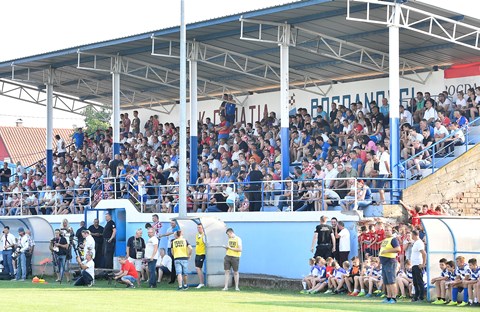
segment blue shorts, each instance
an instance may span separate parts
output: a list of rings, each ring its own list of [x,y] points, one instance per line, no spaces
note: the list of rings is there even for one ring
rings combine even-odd
[[[397,262],[395,258],[391,259],[389,259],[385,261],[382,261],[382,277],[385,284],[386,285],[390,285],[395,284],[396,280],[396,272]]]
[[[179,274],[186,275],[188,270],[188,260],[174,260],[176,273],[177,275]]]
[[[133,284],[137,282],[137,279],[132,276],[128,275],[124,276],[121,279],[121,281],[126,282],[124,281],[128,281],[132,283]]]
[[[389,178],[388,177],[388,175],[379,175],[378,178],[383,180],[377,180],[377,183],[376,188],[379,189],[383,189],[385,185],[388,181],[383,179]]]

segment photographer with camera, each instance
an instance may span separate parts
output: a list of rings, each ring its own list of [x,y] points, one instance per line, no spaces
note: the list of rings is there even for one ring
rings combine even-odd
[[[54,264],[58,267],[56,274],[57,274],[57,278],[56,282],[60,282],[63,280],[63,276],[65,271],[65,264],[67,256],[67,253],[69,245],[65,237],[62,236],[60,230],[56,228],[55,232],[55,236],[50,242],[50,249],[54,255]]]
[[[142,263],[144,255],[146,245],[144,240],[142,237],[142,230],[140,227],[136,232],[134,236],[130,237],[127,242],[126,254],[129,261],[135,265],[135,269],[139,274],[140,277],[142,273]]]
[[[82,261],[79,255],[76,256],[76,259],[81,269],[80,277],[75,281],[74,286],[86,286],[90,287],[92,286],[94,281],[95,267],[93,259],[93,253],[89,250],[90,251],[85,251],[85,260]]]
[[[12,254],[14,250],[14,247],[16,243],[16,239],[13,234],[10,233],[10,229],[9,226],[4,226],[3,233],[3,234],[0,240],[0,245],[2,249],[2,253],[3,261],[4,272],[9,274],[11,279],[15,277],[12,259]]]
[[[128,289],[129,288],[135,288],[134,282],[135,283],[136,283],[138,279],[138,274],[136,270],[134,265],[130,262],[129,262],[127,258],[123,256],[120,257],[118,257],[118,260],[121,265],[121,269],[119,273],[115,274],[114,279],[120,283],[126,284]]]
[[[26,279],[27,268],[26,261],[26,253],[29,248],[29,237],[25,233],[23,226],[18,229],[19,236],[15,251],[15,256],[17,263],[17,271],[16,278],[11,280],[20,281],[25,281]]]

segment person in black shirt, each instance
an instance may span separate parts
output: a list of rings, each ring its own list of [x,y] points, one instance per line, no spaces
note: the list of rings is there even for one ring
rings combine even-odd
[[[227,212],[229,208],[227,203],[226,202],[227,196],[220,190],[217,191],[217,192],[213,194],[212,198],[210,200],[210,204],[208,208],[207,207],[207,212]]]
[[[1,169],[0,170],[0,181],[1,185],[9,185],[9,180],[11,176],[11,171],[8,167],[8,162],[4,162],[3,164],[3,168]]]
[[[146,245],[144,240],[142,237],[142,230],[143,229],[139,228],[134,235],[129,238],[127,242],[126,255],[129,261],[134,264],[139,277],[140,278],[136,280],[139,282],[142,275],[142,263],[144,256],[145,249]],[[144,280],[143,276],[141,280]]]
[[[99,268],[102,267],[103,253],[103,233],[104,229],[103,226],[99,226],[99,220],[94,218],[93,225],[90,225],[88,229],[91,233],[91,234],[94,239],[95,243],[95,256],[94,260],[95,264],[95,267]]]
[[[313,252],[315,243],[316,243],[315,255],[313,256],[315,257],[319,256],[325,259],[332,256],[333,252],[335,252],[336,248],[336,243],[335,238],[332,227],[326,223],[328,219],[325,215],[320,218],[320,224],[316,226],[316,228],[313,236],[311,248],[311,252]]]
[[[56,282],[61,282],[63,278],[64,273],[68,247],[68,243],[66,238],[62,235],[60,230],[56,228],[55,233],[55,237],[51,240],[50,245],[50,249],[54,255],[54,265],[58,267],[57,274],[57,278]]]
[[[76,231],[75,236],[77,239],[78,245],[82,245],[84,242],[84,237],[82,236],[82,232],[83,230],[87,230],[86,226],[84,221],[82,221],[81,220],[79,229]]]
[[[262,198],[261,185],[260,183],[263,179],[263,175],[261,171],[257,170],[257,164],[252,162],[250,172],[248,178],[250,183],[248,189],[250,204],[250,211],[260,211],[262,204]]]
[[[113,258],[115,250],[116,238],[115,240],[116,232],[116,227],[115,223],[112,219],[110,213],[106,213],[105,218],[107,222],[104,228],[103,235],[103,244],[104,264],[104,268],[109,269],[113,269]]]

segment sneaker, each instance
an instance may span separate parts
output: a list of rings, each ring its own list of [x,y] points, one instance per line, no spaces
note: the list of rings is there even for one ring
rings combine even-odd
[[[398,299],[403,300],[404,300],[408,298],[405,296],[400,295],[398,298]]]
[[[386,303],[391,304],[395,304],[398,302],[394,299],[391,299]]]
[[[127,288],[135,288],[135,285],[131,284],[130,286],[130,284],[125,287]]]
[[[381,290],[376,290],[372,293],[374,294],[378,294],[381,293]]]
[[[389,303],[390,299],[386,298],[381,302],[384,303]]]
[[[353,296],[357,297],[359,294],[359,292],[354,292],[350,295]]]
[[[386,296],[387,295],[383,294],[379,297],[381,298],[385,298]]]
[[[305,290],[301,290],[300,293],[301,294],[308,294],[309,292],[310,291],[303,289]]]
[[[177,289],[177,291],[182,290],[183,290],[183,287],[179,286]]]
[[[228,291],[228,289],[229,288],[225,287],[221,290],[224,291]]]
[[[325,293],[325,294],[329,294],[332,293],[332,290],[328,289]]]
[[[463,302],[459,304],[456,306],[461,307],[468,306],[468,302]]]
[[[21,279],[18,281],[25,282],[25,279]]]
[[[457,302],[456,301],[452,301],[448,303],[447,306],[457,306]]]
[[[357,296],[359,297],[363,297],[367,295],[366,294],[364,291],[360,291],[362,292],[359,292]]]
[[[235,291],[239,291],[241,290],[237,287],[236,286]]]
[[[204,284],[200,284],[195,288],[199,289],[205,286]]]
[[[93,286],[93,282],[89,282],[91,283],[87,284],[87,287],[92,287]]]
[[[372,294],[366,294],[365,297],[368,298],[372,297]]]
[[[432,304],[437,305],[441,305],[445,304],[445,301],[442,299],[438,299],[440,300],[437,300],[433,302],[432,303]]]

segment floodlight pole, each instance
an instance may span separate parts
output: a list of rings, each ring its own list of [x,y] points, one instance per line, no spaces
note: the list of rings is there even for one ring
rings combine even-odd
[[[184,0],[181,0],[181,12],[180,35],[180,124],[179,147],[179,217],[185,217],[187,213],[186,197],[187,193],[187,177],[186,173],[187,169],[187,140],[186,129],[187,125],[186,92],[186,32],[184,10]]]
[[[197,100],[197,58],[198,46],[195,41],[192,45],[191,57],[189,59],[189,63],[190,67],[189,70],[190,80],[189,78],[190,88],[189,92],[190,98],[190,184],[195,184],[198,176],[198,126],[197,117],[198,113]]]
[[[396,3],[392,10],[391,23],[389,26],[389,81],[390,103],[389,113],[390,117],[390,131],[391,135],[390,144],[390,167],[392,174],[392,203],[397,204],[400,198],[400,169],[398,165],[400,160],[400,125],[399,121],[400,117],[399,109],[400,101],[400,76],[399,69],[400,65],[399,48],[399,25],[401,9],[400,4]]]
[[[47,118],[46,141],[46,184],[49,186],[53,186],[53,153],[52,149],[53,143],[53,80],[54,70],[50,68],[48,71],[46,87],[47,101]]]
[[[115,159],[115,155],[120,154],[120,62],[121,64],[120,56],[115,57],[115,64],[112,73],[112,87],[113,123],[113,159]]]

